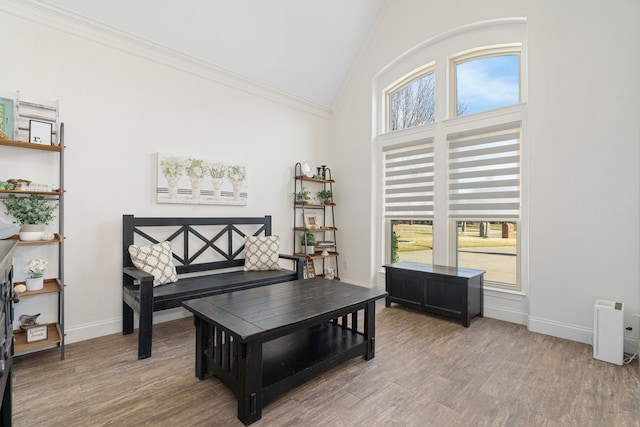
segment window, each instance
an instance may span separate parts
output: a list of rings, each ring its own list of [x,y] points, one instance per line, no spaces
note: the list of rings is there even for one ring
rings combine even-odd
[[[517,285],[517,222],[487,222],[457,221],[456,250],[457,263],[459,267],[485,270],[485,285],[490,285],[494,287],[511,288]]]
[[[453,58],[451,69],[453,73],[455,101],[451,103],[457,107],[451,117],[461,116],[520,103],[520,56],[517,50],[501,48],[503,49],[489,49]]]
[[[485,283],[489,286],[521,291],[520,271],[526,271],[527,266],[521,266],[519,257],[520,245],[527,242],[526,221],[522,214],[522,155],[526,86],[522,81],[522,47],[526,33],[525,21],[513,20],[490,23],[480,23],[476,26],[452,30],[450,35],[439,35],[399,57],[376,77],[376,85],[382,92],[375,98],[385,100],[384,108],[379,108],[379,133],[382,209],[384,221],[380,226],[383,262],[413,261],[486,270]],[[436,83],[435,74],[450,77]],[[409,133],[396,131],[413,128]]]
[[[433,175],[434,169],[433,138],[428,138],[418,141],[412,141],[408,145],[398,144],[383,150],[385,183],[384,187],[385,205],[385,215],[391,222],[391,260],[402,261],[410,261],[432,263],[433,241],[432,225],[433,211]]]
[[[432,221],[428,220],[391,220],[392,240],[392,249],[391,262],[406,261],[428,263],[433,263],[433,230]]]
[[[482,128],[478,128],[447,134],[447,140],[449,147],[449,217],[454,218],[500,219],[519,218],[520,210],[520,120]]]
[[[434,189],[433,185],[434,167],[433,138],[423,140],[413,141],[406,145],[400,144],[383,149],[384,163],[384,177],[385,217],[392,219],[433,219],[433,199]]]
[[[435,120],[435,75],[432,70],[418,76],[408,81],[404,81],[389,91],[387,96],[389,109],[388,118],[389,116],[388,130],[392,131],[409,128],[421,125],[433,123]]]

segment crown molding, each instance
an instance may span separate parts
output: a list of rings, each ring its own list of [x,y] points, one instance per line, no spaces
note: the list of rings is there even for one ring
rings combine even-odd
[[[39,24],[142,58],[173,68],[192,75],[218,83],[273,102],[327,119],[334,118],[331,109],[243,76],[226,69],[182,53],[160,44],[145,39],[128,32],[117,29],[62,9],[44,1],[34,0],[0,0],[0,10],[23,19]]]

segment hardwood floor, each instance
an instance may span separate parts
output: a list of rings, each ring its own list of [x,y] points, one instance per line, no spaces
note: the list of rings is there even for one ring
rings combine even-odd
[[[396,306],[387,308],[378,300],[376,323],[376,357],[368,362],[360,358],[349,361],[287,393],[264,409],[262,418],[255,426],[640,426],[640,378],[637,361],[622,367],[593,359],[591,346],[529,332],[522,326],[487,318],[475,318],[467,329],[457,322]],[[60,362],[58,349],[17,357],[14,361],[14,426],[242,426],[236,417],[236,401],[232,393],[213,376],[199,382],[194,375],[194,328],[190,317],[154,326],[153,357],[137,361],[137,333],[126,337],[118,334],[66,345],[66,360]]]

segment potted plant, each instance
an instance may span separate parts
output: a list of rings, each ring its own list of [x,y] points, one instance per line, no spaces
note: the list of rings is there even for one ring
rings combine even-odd
[[[295,193],[295,197],[297,202],[300,202],[306,204],[310,203],[311,198],[310,193],[307,189],[303,187],[302,191]]]
[[[318,192],[318,194],[319,198],[324,200],[324,204],[328,205],[332,203],[332,200],[333,194],[331,190],[324,189]]]
[[[6,214],[13,216],[16,220],[22,226],[20,232],[20,239],[26,241],[41,240],[44,233],[44,226],[52,221],[54,217],[54,212],[56,205],[48,203],[44,196],[37,194],[32,194],[28,197],[17,197],[12,193],[3,202],[6,208]]]
[[[305,255],[314,255],[315,251],[315,242],[316,242],[314,233],[306,232],[301,235],[301,242],[302,250]]]
[[[43,288],[44,281],[43,276],[44,272],[48,266],[48,261],[38,258],[34,258],[26,261],[24,268],[24,272],[27,276],[26,281],[26,287],[27,291],[33,291],[38,290]]]

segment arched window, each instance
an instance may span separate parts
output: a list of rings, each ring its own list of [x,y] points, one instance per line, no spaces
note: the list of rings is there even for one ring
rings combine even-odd
[[[505,47],[485,49],[458,56],[451,60],[452,83],[451,87],[452,99],[450,103],[452,107],[451,118],[490,110],[520,103],[520,46]]]
[[[410,128],[416,126],[428,124],[435,122],[435,74],[433,68],[428,68],[427,70],[419,72],[404,80],[390,89],[387,93],[388,117],[388,121],[387,130],[392,131]]]
[[[485,286],[522,291],[520,259],[521,236],[527,227],[522,222],[522,160],[524,127],[523,52],[525,22],[515,19],[511,22],[484,23],[452,31],[450,35],[440,35],[407,53],[385,68],[376,81],[385,104],[379,109],[382,120],[377,140],[380,146],[381,210],[384,220],[382,241],[385,249],[384,262],[403,260],[448,265],[485,270]]]

